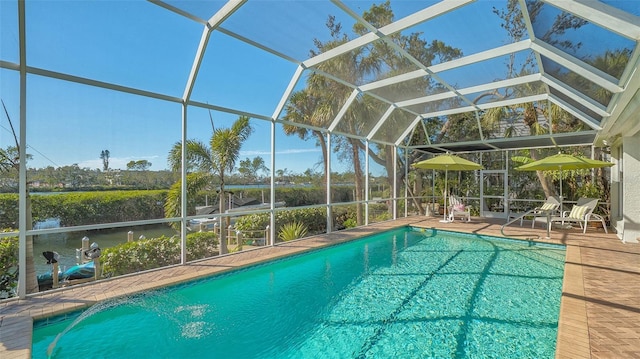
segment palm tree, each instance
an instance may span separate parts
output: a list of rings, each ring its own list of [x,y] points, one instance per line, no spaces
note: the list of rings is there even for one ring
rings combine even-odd
[[[227,173],[233,170],[238,159],[241,146],[248,138],[253,130],[249,122],[249,117],[241,116],[234,123],[231,128],[214,129],[208,145],[200,141],[194,140],[187,140],[186,147],[187,172],[196,171],[217,176],[219,180],[219,214],[225,213],[225,178]],[[181,167],[181,158],[182,144],[178,141],[170,151],[168,161],[173,171],[178,171]],[[227,253],[224,226],[220,216],[221,239],[220,237],[220,254]],[[188,182],[186,187],[194,193],[203,188],[206,181],[200,181],[198,186],[190,186]]]
[[[297,92],[292,95],[285,108],[285,112],[284,119],[288,121],[306,124],[321,128],[329,124],[334,114],[330,105],[323,100],[322,95],[317,96],[312,93],[316,90],[310,87]],[[282,127],[286,135],[292,135],[296,134],[301,140],[307,140],[310,136],[315,137],[316,141],[320,146],[321,150],[324,173],[324,179],[323,183],[326,183],[326,176],[329,171],[327,157],[328,159],[327,143],[325,135],[319,130],[311,130],[301,127],[286,124]],[[309,84],[314,83],[310,78]],[[318,76],[312,73],[311,77]]]
[[[318,65],[318,69],[354,84],[359,84],[403,73],[416,66],[397,53],[394,47],[385,42],[375,42],[368,45],[331,59]],[[307,78],[306,88],[293,94],[287,105],[285,119],[294,122],[307,124],[320,128],[325,127],[332,121],[353,90],[320,74],[314,73]],[[375,162],[384,166],[389,174],[393,173],[394,165],[391,154],[394,147],[377,146],[378,152],[371,146],[365,154],[366,145],[361,139],[336,136],[333,149],[327,148],[324,135],[319,131],[314,131],[287,125],[284,129],[288,135],[296,135],[305,140],[313,136],[321,147],[326,175],[330,171],[326,167],[329,150],[337,151],[342,159],[348,161],[354,166],[356,202],[362,200],[364,195],[364,172],[362,168],[363,156],[368,155]],[[421,37],[421,33],[412,33],[408,35],[395,34],[390,37],[391,40],[428,67],[437,57],[441,62],[462,56],[462,52],[439,41],[428,42]],[[360,136],[366,135],[368,130],[367,119],[380,116],[388,106],[381,108],[381,104],[368,95],[362,95],[357,97],[342,119],[338,131]],[[312,56],[328,51],[349,41],[350,37],[334,17],[330,16],[326,24],[331,37],[328,41],[314,40],[315,49],[311,50]],[[392,23],[394,16],[390,3],[387,1],[378,5],[374,4],[371,8],[363,13],[363,18],[377,28]],[[430,89],[438,84],[432,80],[425,79],[414,81],[407,85],[396,85],[380,90],[407,94],[424,95],[425,88]],[[355,36],[362,36],[370,31],[360,23],[353,26],[352,31]],[[360,225],[363,220],[362,205],[357,205],[357,220]],[[392,181],[393,176],[389,175],[387,180]],[[390,119],[389,124],[394,121],[394,115]]]
[[[109,169],[109,165],[110,151],[108,150],[103,150],[102,152],[101,150],[100,158],[103,162],[103,170],[106,171]]]
[[[186,215],[195,215],[195,198],[198,192],[207,186],[212,181],[212,177],[209,173],[197,172],[187,174],[187,197],[188,201],[187,206],[189,209]],[[180,215],[181,205],[181,187],[182,183],[181,179],[174,184],[170,188],[164,205],[165,217],[177,217]],[[179,223],[173,221],[172,226],[175,230],[179,230]]]
[[[291,116],[294,120],[298,117],[307,117],[313,126],[327,124],[332,121],[353,90],[321,75],[311,75],[307,81],[307,88],[299,93],[293,95],[291,106],[287,110],[293,110]],[[368,75],[377,73],[382,64],[373,57],[368,55],[367,48],[359,48],[350,53],[344,54],[317,65],[319,69],[327,73],[334,74],[351,83],[361,83],[363,78]],[[364,177],[360,155],[360,140],[337,137],[334,150],[341,152],[341,157],[354,165],[355,183],[355,201],[363,200]],[[336,23],[334,17],[328,17],[327,26],[333,38],[323,43],[316,39],[315,44],[317,49],[311,51],[312,55],[316,55],[332,49],[349,41],[348,35],[342,32],[341,23]],[[365,118],[366,106],[360,96],[349,109],[343,118],[343,122],[349,133],[360,135],[363,122],[361,118]],[[329,171],[326,167],[329,150],[321,134],[314,133],[322,147],[325,166],[325,176]],[[362,207],[359,203],[356,207],[357,224],[363,224],[363,212]],[[302,139],[305,133],[303,129],[296,132],[291,130],[288,134],[297,133]],[[356,32],[361,29],[353,28]]]

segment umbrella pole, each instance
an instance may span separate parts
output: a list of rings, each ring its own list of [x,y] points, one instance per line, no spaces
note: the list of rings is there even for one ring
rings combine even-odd
[[[435,170],[432,170],[432,200],[431,213],[434,217],[433,212],[435,209]]]
[[[447,175],[448,172],[446,168],[445,169],[445,190],[443,194],[444,200],[443,216],[443,220],[440,222],[447,223],[449,222],[446,217],[447,215],[447,192],[448,188],[447,179],[448,178]]]
[[[560,168],[560,195],[559,193],[560,201],[560,216],[563,216],[563,176],[562,178],[563,172],[561,165]],[[547,214],[547,239],[550,238],[551,220],[551,215],[549,211]],[[564,224],[564,220],[562,223]]]
[[[563,210],[563,179],[562,174],[563,176],[563,171],[561,167],[560,168],[560,213],[562,216]]]

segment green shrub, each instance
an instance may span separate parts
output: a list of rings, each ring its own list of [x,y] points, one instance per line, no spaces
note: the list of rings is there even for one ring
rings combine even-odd
[[[349,218],[343,222],[344,227],[347,228],[355,228],[357,225],[357,223],[355,219]]]
[[[18,228],[18,219],[19,213],[18,194],[12,194],[7,193],[5,194],[0,194],[0,228]]]
[[[297,222],[292,222],[284,224],[281,228],[279,232],[278,237],[281,241],[289,241],[305,237],[308,231],[307,226],[303,223],[299,222],[295,221]]]
[[[294,222],[300,222],[306,225],[310,234],[315,234],[326,233],[326,210],[323,206],[317,208],[295,209],[276,212],[276,233],[279,233],[283,224]],[[264,229],[270,224],[270,217],[269,213],[256,214],[241,216],[235,223],[236,229],[246,232],[266,230]],[[356,209],[355,205],[342,206],[334,207],[332,212],[334,229],[338,230],[346,228],[352,228],[345,225],[345,222],[351,226],[355,226],[356,220]]]
[[[389,212],[389,208],[387,204],[379,203],[371,204],[369,208],[370,221],[374,223],[384,221],[391,219],[391,213]]]
[[[356,211],[356,205],[348,205],[344,206],[334,207],[332,212],[333,214],[333,225],[336,230],[341,230],[347,228],[351,228],[357,226],[357,222],[356,220],[357,216]]]
[[[294,222],[300,222],[306,225],[310,234],[326,233],[326,210],[323,208],[311,208],[309,209],[301,209],[285,210],[276,212],[276,227],[275,232],[279,233],[283,224]],[[264,230],[270,224],[270,213],[261,213],[257,214],[243,216],[238,219],[235,224],[236,229],[245,232]]]
[[[104,276],[114,276],[127,274],[161,267],[180,263],[181,250],[180,249],[181,239],[177,236],[169,237],[161,236],[163,237],[147,239],[124,243],[113,247],[104,249],[101,257]],[[211,257],[218,254],[217,248],[218,242],[217,235],[212,232],[200,232],[187,235],[187,261]]]
[[[304,223],[307,227],[310,234],[326,233],[326,208],[310,208],[308,209],[295,209],[276,212],[276,233],[279,233],[280,227],[287,223],[296,222]]]
[[[18,237],[6,237],[4,238],[0,238],[0,298],[7,298],[15,296],[17,287],[18,271],[17,272],[18,262],[18,258],[19,244]]]
[[[266,230],[264,229],[269,225],[270,221],[270,217],[269,213],[259,213],[257,214],[245,215],[238,218],[235,223],[235,229],[245,232]]]
[[[187,260],[189,261],[211,257],[218,254],[217,247],[219,242],[217,234],[213,232],[195,232],[187,235]]]

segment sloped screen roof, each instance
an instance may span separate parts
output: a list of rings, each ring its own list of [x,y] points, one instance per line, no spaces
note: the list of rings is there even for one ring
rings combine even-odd
[[[132,50],[148,53],[147,63],[127,64],[127,58],[117,60],[120,67],[113,69],[117,79],[95,78],[75,61],[55,67],[49,58],[43,63],[31,62],[27,72],[75,81],[177,102],[312,128],[389,144],[404,145],[432,152],[481,150],[590,143],[610,115],[632,72],[637,68],[640,33],[640,7],[636,1],[493,0],[397,1],[217,1],[151,0],[152,11],[132,12],[119,36],[130,30],[149,38],[130,45]],[[104,51],[98,44],[106,26],[91,26],[91,11],[109,11],[107,3],[85,4],[88,10],[84,18],[61,20],[61,26],[86,26],[88,51]],[[1,67],[18,70],[18,44],[3,40]],[[272,104],[272,114],[246,98],[230,100],[223,94],[231,87],[242,87],[247,98],[259,97]],[[219,73],[241,62],[243,67],[233,83],[221,83]],[[3,1],[5,27],[10,28],[18,22],[14,5]],[[179,31],[184,38],[179,42],[162,44],[163,32]],[[162,50],[184,53],[183,57],[172,57],[174,63],[164,63]],[[272,82],[279,91],[262,93],[260,83]],[[144,73],[155,81],[140,84],[133,73]],[[52,2],[46,6],[64,7],[66,2]],[[82,63],[90,63],[95,57],[88,54]],[[286,72],[292,77],[274,76]],[[145,65],[156,60],[155,68]],[[136,66],[133,72],[121,71]]]

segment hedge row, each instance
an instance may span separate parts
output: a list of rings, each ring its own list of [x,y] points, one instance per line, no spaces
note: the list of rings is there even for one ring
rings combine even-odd
[[[14,296],[17,288],[17,278],[18,274],[17,270],[18,260],[19,242],[18,237],[6,237],[4,238],[0,238],[0,299]]]
[[[59,218],[62,226],[72,226],[164,218],[164,212],[163,205],[167,194],[166,190],[141,191],[135,191],[79,192],[46,195],[30,195],[31,201],[33,223],[51,218]],[[17,228],[18,214],[18,194],[0,194],[0,227]]]
[[[181,263],[181,241],[179,236],[163,237],[139,240],[120,244],[113,247],[107,248],[102,251],[101,260],[104,276],[110,277],[163,267]],[[212,232],[199,232],[187,234],[187,261],[212,257],[218,254],[218,239],[216,234]]]
[[[18,198],[18,194],[0,194],[0,228],[18,228],[19,208]]]
[[[324,191],[316,187],[276,187],[275,191],[276,202],[284,202],[286,207],[296,207],[322,204],[326,203],[326,196]],[[264,197],[265,203],[270,201],[270,189],[244,189],[242,190],[232,190],[236,196],[242,195],[243,198],[255,198],[261,203]],[[353,201],[353,187],[331,187],[332,202],[348,202]],[[196,198],[196,203],[209,203],[210,205],[216,202],[217,196],[215,191],[199,192]]]

